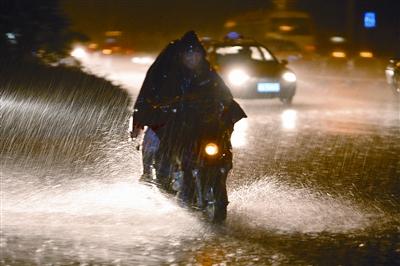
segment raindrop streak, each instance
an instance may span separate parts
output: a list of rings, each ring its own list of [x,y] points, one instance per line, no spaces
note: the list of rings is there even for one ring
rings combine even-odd
[[[100,264],[113,265],[208,264],[270,265],[289,264],[324,264],[327,254],[317,248],[326,247],[335,254],[348,249],[358,255],[358,249],[368,250],[368,243],[363,240],[365,232],[385,215],[360,204],[357,192],[350,199],[322,192],[306,181],[312,180],[311,169],[318,169],[320,161],[301,161],[304,156],[322,146],[332,153],[341,149],[348,139],[341,135],[330,137],[329,145],[321,144],[325,139],[322,133],[311,139],[296,133],[314,125],[299,123],[315,115],[308,107],[288,109],[271,105],[267,116],[258,110],[252,113],[251,108],[264,109],[264,102],[245,102],[252,115],[236,125],[232,140],[237,163],[228,181],[240,185],[229,187],[228,219],[225,226],[215,227],[203,222],[199,215],[181,207],[173,197],[162,194],[157,188],[136,181],[141,173],[141,153],[135,149],[139,141],[128,142],[129,118],[135,93],[144,76],[145,66],[137,65],[133,69],[131,60],[116,59],[112,61],[109,57],[85,57],[85,70],[107,77],[117,83],[128,85],[127,92],[99,79],[71,70],[44,69],[26,66],[10,66],[8,79],[1,78],[0,110],[1,228],[0,246],[2,253],[0,264],[80,264],[85,265]],[[295,162],[300,177],[304,177],[302,186],[295,182],[286,182],[291,162]],[[258,174],[253,177],[251,171],[257,172],[262,163],[264,173],[270,164],[279,168],[281,176]],[[363,171],[368,171],[368,154],[377,151],[372,148],[359,154]],[[357,155],[357,149],[348,149],[346,160],[335,162],[347,167],[348,160]],[[324,132],[343,132],[341,125],[327,124]],[[355,125],[352,132],[363,130],[362,125]],[[13,71],[22,72],[19,77],[12,76]],[[52,79],[42,79],[49,71]],[[297,254],[305,249],[307,253]]]

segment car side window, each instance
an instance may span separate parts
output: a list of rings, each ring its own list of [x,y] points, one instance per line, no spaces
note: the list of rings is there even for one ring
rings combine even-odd
[[[222,46],[224,47],[219,47],[216,49],[216,53],[219,55],[225,56],[226,55],[232,55],[237,54],[242,50],[242,46]]]
[[[261,50],[263,54],[266,61],[274,61],[274,58],[268,50],[263,47],[260,47]]]
[[[263,61],[263,57],[260,51],[257,47],[253,46],[251,46],[250,48],[249,46],[251,53],[251,57],[253,60],[262,61]]]

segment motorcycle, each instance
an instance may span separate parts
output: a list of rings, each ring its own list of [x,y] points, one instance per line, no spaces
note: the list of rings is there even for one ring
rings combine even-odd
[[[184,131],[184,136],[188,136],[189,141],[182,141],[182,145],[178,142],[174,142],[178,147],[171,152],[171,145],[168,145],[168,153],[162,147],[153,155],[154,159],[150,162],[155,173],[149,180],[153,182],[165,192],[175,195],[183,204],[196,210],[200,210],[208,221],[218,223],[223,222],[227,216],[227,210],[228,200],[226,188],[226,181],[229,170],[232,168],[232,157],[230,139],[233,128],[228,127],[219,119],[205,121],[196,123],[196,130],[191,130],[190,136]]]
[[[400,94],[400,59],[391,59],[385,70],[386,78],[388,84],[391,88],[393,93],[397,96],[399,96]]]
[[[196,207],[204,212],[206,219],[212,222],[221,222],[225,220],[227,215],[227,210],[228,200],[226,188],[226,181],[229,170],[232,168],[232,158],[230,142],[226,139],[231,137],[229,132],[221,132],[216,129],[209,129],[203,133],[192,153],[192,160],[183,172],[183,176],[184,180],[182,188],[178,192],[178,197],[188,204]]]

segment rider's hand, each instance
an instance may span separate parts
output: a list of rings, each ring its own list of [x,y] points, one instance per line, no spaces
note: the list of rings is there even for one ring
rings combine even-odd
[[[134,126],[132,131],[130,131],[130,136],[132,139],[136,139],[140,134],[142,132],[142,128],[139,126]]]

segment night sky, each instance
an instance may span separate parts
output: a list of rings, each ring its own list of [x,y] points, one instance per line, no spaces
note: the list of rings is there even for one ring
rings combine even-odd
[[[272,9],[272,0],[233,0],[219,1],[205,0],[199,1],[181,0],[67,0],[62,0],[62,5],[71,22],[74,29],[88,35],[92,40],[97,41],[101,40],[105,31],[110,30],[123,30],[123,44],[140,49],[159,49],[164,46],[167,41],[177,38],[190,29],[194,29],[202,36],[220,37],[224,33],[223,24],[228,18],[246,11],[260,9]],[[355,31],[354,35],[356,39],[365,35],[361,25],[363,11],[377,11],[378,29],[366,33],[373,39],[383,40],[377,45],[386,50],[393,50],[400,42],[400,0],[355,0],[355,5],[353,15]],[[294,2],[297,9],[309,12],[316,22],[318,35],[323,37],[330,34],[340,33],[344,34],[347,30],[349,13],[348,8],[350,0],[298,0]]]

